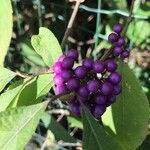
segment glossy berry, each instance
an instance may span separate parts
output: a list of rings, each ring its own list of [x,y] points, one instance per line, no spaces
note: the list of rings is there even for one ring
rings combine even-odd
[[[99,93],[95,95],[94,94],[94,99],[97,105],[98,104],[102,105],[103,104],[104,105],[105,104],[107,99],[106,100],[106,96],[102,95]]]
[[[119,95],[121,92],[122,88],[120,84],[116,85],[113,87],[113,94],[115,95]]]
[[[88,80],[87,87],[88,91],[91,92],[97,92],[99,87],[99,82],[96,80],[90,80],[89,82]]]
[[[87,70],[91,70],[92,69],[93,61],[90,59],[85,59],[83,62],[83,66],[87,68]]]
[[[114,48],[113,51],[116,56],[119,56],[122,52],[123,51],[122,47],[118,47],[118,46]]]
[[[102,117],[102,115],[106,110],[106,106],[102,105],[96,105],[93,112],[94,117],[98,119],[101,115]]]
[[[62,78],[60,74],[57,74],[55,75],[53,80],[54,80],[55,85],[60,85],[64,84],[64,80]]]
[[[80,85],[80,83],[78,79],[72,78],[69,80],[68,80],[67,84],[67,88],[72,91],[77,91]]]
[[[62,62],[62,67],[65,69],[71,69],[72,68],[74,64],[74,60],[73,59],[69,57],[65,57],[63,61]]]
[[[113,43],[116,42],[117,42],[118,38],[118,35],[116,33],[112,33],[108,36],[108,40]]]
[[[106,106],[110,106],[112,104],[116,101],[116,96],[115,95],[111,95],[107,97],[107,99]]]
[[[76,115],[79,116],[80,116],[80,105],[76,104],[71,104],[70,108],[71,106],[71,112]]]
[[[58,85],[55,87],[55,91],[56,95],[57,95],[67,92],[68,90],[65,84],[63,85]]]
[[[80,87],[78,91],[79,96],[83,97],[84,98],[88,98],[89,92],[86,87]]]
[[[113,84],[118,84],[121,80],[121,75],[119,73],[115,72],[114,72],[110,74],[108,78],[109,81]]]
[[[73,71],[71,70],[63,70],[62,75],[61,73],[62,78],[66,81],[70,79],[70,77],[71,79],[73,75]]]
[[[108,60],[106,64],[106,67],[107,71],[112,72],[114,72],[117,68],[117,64],[115,60]]]
[[[120,47],[124,46],[125,44],[126,43],[124,38],[122,37],[120,37],[117,42],[116,45]]]
[[[74,49],[72,49],[68,51],[66,55],[71,58],[75,60],[78,58],[78,51]]]
[[[58,60],[60,62],[62,62],[66,56],[65,55],[61,55]]]
[[[112,84],[108,82],[104,82],[101,87],[101,92],[103,95],[107,95],[106,96],[111,94],[113,90],[113,88]]]
[[[94,62],[93,65],[93,71],[97,73],[102,73],[103,72],[105,68],[104,63],[98,60]]]
[[[78,66],[74,71],[74,72],[76,76],[77,77],[81,79],[84,78],[87,72],[86,68],[83,66]]]
[[[62,64],[61,66],[61,62],[56,62],[53,67],[53,69],[54,73],[58,74],[62,73],[63,69]]]
[[[118,24],[120,23],[116,24],[113,26],[113,31],[117,33],[121,33],[123,28],[122,29],[122,24]]]
[[[128,50],[124,50],[121,54],[121,57],[124,58],[128,58],[129,56],[129,51]]]

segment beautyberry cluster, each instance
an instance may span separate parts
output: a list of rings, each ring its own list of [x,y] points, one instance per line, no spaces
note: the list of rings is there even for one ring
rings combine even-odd
[[[122,29],[123,29],[122,25],[118,23],[119,24],[115,24],[113,27],[113,31],[115,31],[108,36],[108,40],[113,44],[113,52],[115,56],[120,56],[121,58],[125,58],[129,57],[129,51],[126,49],[125,48],[126,42],[124,37],[122,36],[121,35]]]
[[[75,94],[74,98],[71,100],[70,104],[70,108],[72,112],[78,116],[80,116],[81,108],[81,102],[89,109],[95,118],[99,118],[105,112],[107,107],[114,103],[116,99],[116,96],[120,94],[121,92],[121,85],[120,83],[121,79],[121,75],[116,71],[117,69],[117,64],[115,60],[116,59],[110,59],[103,61],[98,60],[94,61],[90,59],[86,58],[88,59],[83,60],[82,64],[76,67],[74,65],[75,62],[78,58],[78,53],[75,49],[71,49],[65,54],[67,55],[62,55],[53,66],[53,70],[55,74],[54,79],[55,87],[55,91],[56,95],[62,94],[68,92],[74,92]],[[110,42],[111,42],[115,45],[114,50],[115,55],[120,56],[125,59],[129,54],[127,50],[124,50],[125,42],[124,38],[120,36],[121,30],[122,32],[122,27],[120,24],[116,24],[113,29],[115,33],[111,33],[108,38]],[[120,49],[118,48],[122,49],[120,51],[115,49]]]

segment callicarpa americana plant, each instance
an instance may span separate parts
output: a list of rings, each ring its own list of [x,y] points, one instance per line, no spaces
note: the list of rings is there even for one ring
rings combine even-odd
[[[129,57],[129,52],[126,48],[126,43],[125,39],[121,34],[123,28],[122,24],[117,23],[113,27],[113,31],[108,37],[109,43],[110,41],[112,45],[112,49],[111,58],[109,57],[105,60],[98,60],[94,61],[88,58],[83,60],[79,66],[74,66],[75,61],[77,61],[78,57],[78,51],[74,49],[70,49],[65,55],[60,56],[58,60],[54,63],[53,70],[55,74],[53,79],[55,86],[55,91],[56,95],[63,94],[69,91],[75,93],[75,96],[71,100],[69,104],[71,112],[79,117],[81,114],[81,102],[88,108],[95,118],[100,118],[106,110],[106,108],[115,102],[116,98],[121,92],[122,88],[121,83],[121,75],[117,71],[117,62],[116,58],[120,58],[123,59]]]

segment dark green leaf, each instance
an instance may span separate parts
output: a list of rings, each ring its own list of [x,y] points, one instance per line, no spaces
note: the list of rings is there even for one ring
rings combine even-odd
[[[123,150],[123,149],[112,136],[107,133],[104,129],[93,117],[87,108],[83,107],[82,113],[83,125],[84,129],[83,140],[83,146],[84,150]]]
[[[141,87],[132,71],[129,69],[128,65],[121,62],[120,61],[119,68],[119,72],[121,73],[122,77],[122,84],[123,90],[121,94],[119,95],[115,104],[113,104],[111,108],[109,108],[103,116],[103,120],[104,124],[112,129],[116,135],[116,139],[126,148],[126,150],[136,149],[143,141],[144,140],[147,133],[147,128],[149,116],[149,104],[147,99],[144,93],[143,92]]]

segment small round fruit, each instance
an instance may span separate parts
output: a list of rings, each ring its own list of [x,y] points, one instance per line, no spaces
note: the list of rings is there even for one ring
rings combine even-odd
[[[107,99],[106,100],[106,96],[102,95],[99,93],[95,95],[94,94],[94,99],[96,103],[96,104],[103,105],[105,104]]]
[[[109,40],[112,44],[113,43],[118,41],[118,35],[115,33],[111,33],[108,37],[108,42]]]
[[[96,80],[90,80],[89,82],[88,80],[87,87],[88,91],[91,92],[97,92],[99,87],[99,82]]]
[[[59,62],[59,61],[55,63],[53,67],[53,69],[54,73],[59,74],[61,74],[63,70],[63,68],[61,62]]]
[[[78,91],[79,96],[83,97],[84,98],[88,98],[89,92],[85,86],[84,87],[80,87]]]
[[[122,89],[121,85],[119,83],[117,86],[116,84],[113,88],[113,94],[115,95],[119,95],[121,93]]]
[[[59,62],[62,62],[66,56],[65,55],[61,55],[58,59]]]
[[[80,105],[76,104],[71,104],[70,108],[72,113],[78,116],[80,116]]]
[[[67,53],[66,55],[71,58],[75,60],[78,58],[78,51],[74,49],[70,49]]]
[[[91,70],[92,69],[93,61],[94,60],[89,59],[85,59],[82,64],[84,64],[82,65],[88,69],[86,70]]]
[[[115,72],[111,73],[108,77],[108,79],[112,84],[116,85],[114,84],[119,84],[119,83],[121,80],[121,76],[118,72]]]
[[[113,26],[113,31],[117,33],[121,33],[123,28],[122,25],[123,24],[118,23]]]
[[[115,60],[108,60],[106,66],[107,71],[112,72],[114,72],[117,68],[117,64]]]
[[[124,46],[125,44],[126,43],[124,38],[122,37],[120,37],[117,42],[116,45],[120,47]]]
[[[121,57],[124,58],[128,58],[129,56],[129,51],[128,50],[124,50],[123,52],[122,50]]]
[[[72,91],[77,91],[80,85],[80,84],[79,80],[75,78],[70,78],[72,79],[68,80],[67,84],[67,88]]]
[[[106,82],[103,83],[101,87],[101,93],[106,96],[111,94],[113,90],[113,88],[112,84],[106,81]]]
[[[117,47],[114,48],[113,51],[116,56],[118,56],[122,53],[123,49],[122,48],[117,46]]]
[[[63,85],[64,83],[64,81],[60,74],[56,74],[53,79],[55,85]]]
[[[62,62],[62,67],[65,69],[71,69],[73,67],[74,63],[74,59],[73,59],[69,57],[65,57],[63,61]]]
[[[102,105],[96,105],[93,112],[94,117],[98,119],[99,118],[101,117],[106,110],[106,106]]]
[[[115,95],[111,95],[107,97],[106,107],[107,105],[107,107],[114,103],[116,100],[116,96]]]
[[[56,95],[62,94],[67,92],[68,90],[65,84],[63,85],[58,85],[55,87],[55,91]]]
[[[86,68],[83,66],[78,66],[74,71],[74,72],[76,76],[77,77],[81,79],[84,78],[87,72]]]
[[[72,78],[73,75],[73,71],[71,70],[63,70],[63,71],[61,75],[64,80],[67,81]]]
[[[94,62],[93,65],[93,71],[97,73],[102,73],[104,71],[105,67],[104,63],[98,60]]]

